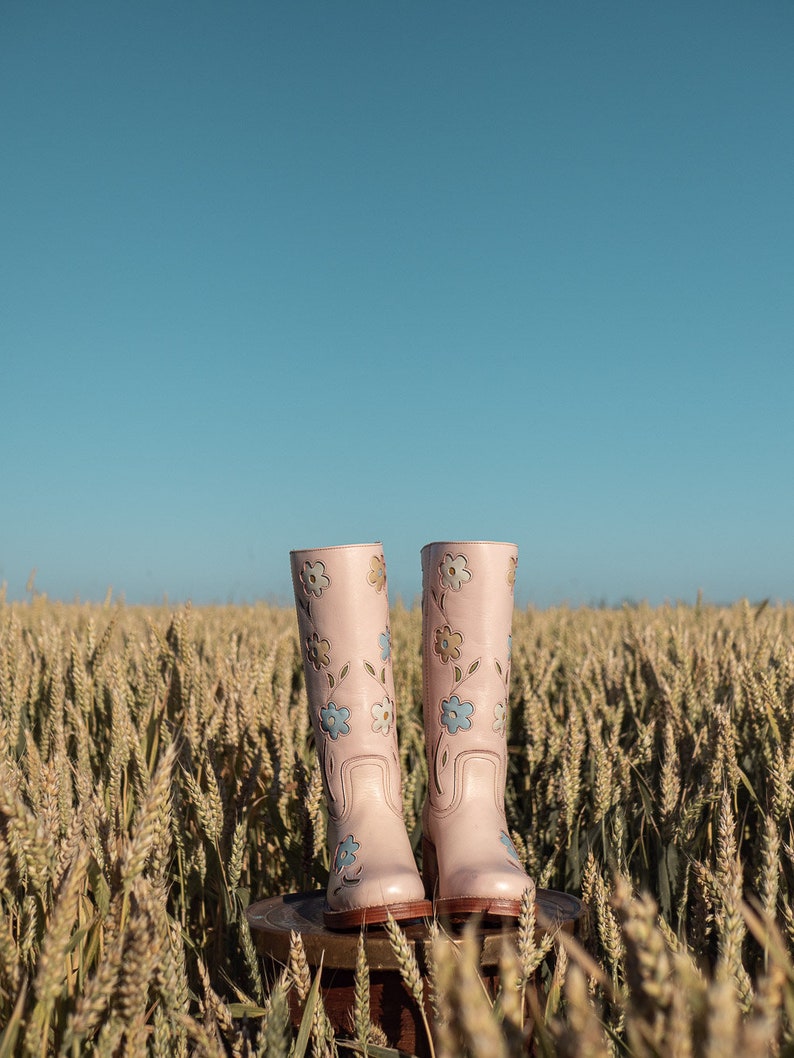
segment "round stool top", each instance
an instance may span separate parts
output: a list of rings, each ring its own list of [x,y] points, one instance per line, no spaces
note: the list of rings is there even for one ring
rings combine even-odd
[[[301,934],[308,964],[317,967],[322,959],[325,968],[355,969],[359,930],[343,932],[328,930],[323,921],[325,891],[284,894],[254,903],[246,912],[257,950],[285,964],[289,958],[290,931]],[[575,896],[550,890],[538,889],[536,895],[536,913],[541,934],[545,929],[562,929],[572,933],[574,922],[582,916],[585,906]],[[400,966],[391,947],[388,935],[382,925],[367,928],[367,959],[371,970],[397,970]],[[518,933],[517,925],[503,926],[480,923],[478,934],[482,945],[481,964],[484,969],[498,964],[503,937],[516,942]],[[424,955],[424,946],[429,940],[427,926],[422,920],[400,925],[419,958]]]

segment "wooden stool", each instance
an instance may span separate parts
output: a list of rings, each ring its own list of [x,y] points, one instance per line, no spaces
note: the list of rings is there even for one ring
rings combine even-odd
[[[354,977],[359,931],[337,932],[328,930],[323,923],[324,890],[282,895],[252,904],[246,912],[258,952],[270,960],[271,968],[275,974],[288,962],[291,930],[301,935],[308,963],[313,970],[322,963],[321,989],[327,1013],[335,1031],[344,1037],[351,1034],[349,1017],[354,1001]],[[426,1040],[420,1014],[402,984],[398,963],[385,930],[373,925],[366,932],[366,950],[370,973],[370,1003],[372,1019],[382,1027],[392,1046],[415,1055],[426,1055]],[[538,918],[570,933],[585,909],[581,901],[568,894],[538,889],[536,901]],[[481,973],[493,995],[496,989],[499,958],[503,936],[516,943],[518,928],[481,925],[478,932],[481,945]],[[427,966],[428,933],[424,922],[401,924],[422,970]],[[293,1008],[294,1025],[299,1020],[300,1012]],[[538,937],[544,932],[539,926]]]

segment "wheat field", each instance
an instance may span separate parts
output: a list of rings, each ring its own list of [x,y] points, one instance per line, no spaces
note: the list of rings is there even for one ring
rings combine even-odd
[[[297,936],[281,974],[266,980],[243,912],[250,901],[278,893],[324,887],[328,869],[321,785],[310,729],[293,611],[266,606],[168,609],[56,604],[40,595],[23,604],[0,599],[0,1056],[113,1056],[396,1055],[370,1010],[366,946],[361,942],[348,1032],[334,1034]],[[515,947],[505,946],[496,998],[480,987],[472,936],[455,952],[435,924],[432,962],[423,978],[396,925],[388,931],[401,964],[407,1000],[424,1010],[429,1044],[437,1058],[459,1055],[664,1056],[794,1055],[794,842],[790,820],[794,799],[794,608],[743,604],[518,611],[514,617],[507,810],[513,842],[539,885],[583,896],[590,914],[574,941],[535,933],[534,908],[525,906]],[[416,846],[426,778],[421,717],[421,614],[397,607],[392,620],[405,819]]]

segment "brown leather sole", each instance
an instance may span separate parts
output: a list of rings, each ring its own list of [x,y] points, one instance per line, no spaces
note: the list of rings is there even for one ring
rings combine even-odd
[[[447,918],[453,920],[464,919],[474,914],[487,918],[518,918],[521,910],[520,901],[505,899],[469,897],[451,897],[435,900],[435,910],[439,918]]]
[[[385,923],[390,915],[398,922],[415,919],[432,918],[433,906],[429,900],[418,900],[385,905],[337,911],[332,910],[326,906],[323,912],[324,923],[330,929],[350,929]]]

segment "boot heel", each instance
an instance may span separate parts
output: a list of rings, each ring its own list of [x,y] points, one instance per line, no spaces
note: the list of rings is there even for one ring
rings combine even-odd
[[[438,882],[438,868],[436,851],[435,847],[424,835],[422,838],[422,876],[425,888],[425,892],[427,897],[432,900],[436,894]]]

